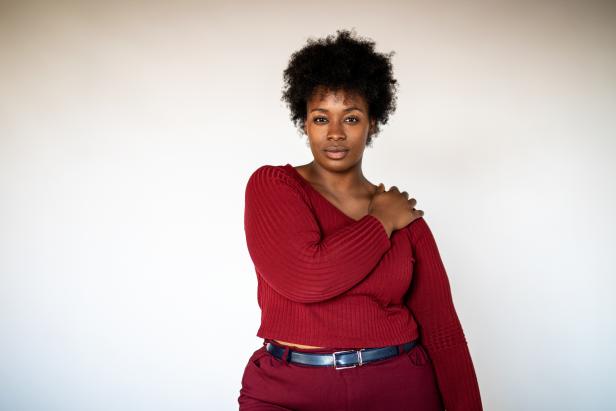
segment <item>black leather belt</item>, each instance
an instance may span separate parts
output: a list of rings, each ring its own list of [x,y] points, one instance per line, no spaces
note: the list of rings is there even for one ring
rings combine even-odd
[[[338,351],[331,353],[311,353],[296,351],[289,349],[287,360],[291,362],[314,366],[332,366],[336,369],[350,368],[381,360],[395,356],[401,353],[397,344],[392,346],[373,348],[366,348],[358,350],[348,350]],[[268,342],[265,350],[281,360],[284,354],[285,348]],[[417,339],[403,344],[402,352],[407,352],[419,343]]]

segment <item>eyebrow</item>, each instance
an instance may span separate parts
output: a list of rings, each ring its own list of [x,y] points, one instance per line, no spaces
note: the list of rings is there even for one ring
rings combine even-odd
[[[353,106],[355,107],[350,107],[343,110],[345,112],[356,110],[363,112],[363,110],[358,107]],[[320,108],[316,108],[310,111],[311,112],[315,111],[328,112],[328,110],[326,109]]]

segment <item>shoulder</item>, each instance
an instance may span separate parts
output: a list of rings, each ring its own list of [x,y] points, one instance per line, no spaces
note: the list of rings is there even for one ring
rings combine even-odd
[[[288,168],[291,165],[274,165],[266,164],[258,167],[249,176],[246,186],[246,190],[253,188],[269,190],[282,186],[285,188],[289,188],[301,192],[303,191],[301,183],[298,180]]]
[[[255,169],[251,174],[249,178],[253,178],[254,176],[261,177],[269,177],[269,178],[288,175],[290,174],[285,170],[286,166],[282,165],[276,165],[264,164]]]
[[[422,216],[408,224],[405,228],[409,232],[412,243],[416,243],[422,238],[426,235],[433,236],[429,225],[424,216]]]
[[[293,175],[287,169],[287,165],[274,165],[266,164],[260,166],[253,171],[250,175],[248,179],[249,183],[256,180],[268,181],[273,182],[277,180],[290,181],[294,180]]]

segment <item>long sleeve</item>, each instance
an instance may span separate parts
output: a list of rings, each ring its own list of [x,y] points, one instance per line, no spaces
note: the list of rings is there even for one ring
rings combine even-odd
[[[431,358],[434,366],[440,391],[447,411],[482,411],[482,406],[477,378],[463,330],[453,303],[449,280],[433,235],[424,218],[420,218],[409,225],[414,243],[415,266],[410,292],[405,302],[412,312],[419,326],[421,341]]]
[[[305,193],[296,179],[278,167],[266,165],[257,169],[249,178],[245,192],[244,226],[248,250],[257,271],[269,286],[288,299],[303,303],[318,302],[334,297],[348,290],[368,275],[392,244],[381,222],[374,216],[368,215],[327,235],[323,236]]]

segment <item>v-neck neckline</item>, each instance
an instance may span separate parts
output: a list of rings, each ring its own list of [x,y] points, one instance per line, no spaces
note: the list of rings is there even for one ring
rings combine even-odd
[[[291,164],[287,163],[285,167],[290,169],[305,185],[309,187],[309,189],[316,193],[318,197],[328,204],[332,208],[337,211],[340,215],[353,222],[357,222],[362,219],[356,220],[355,218],[351,217],[345,213],[336,206],[328,199],[321,193],[315,188],[313,187],[311,183],[300,174]]]

